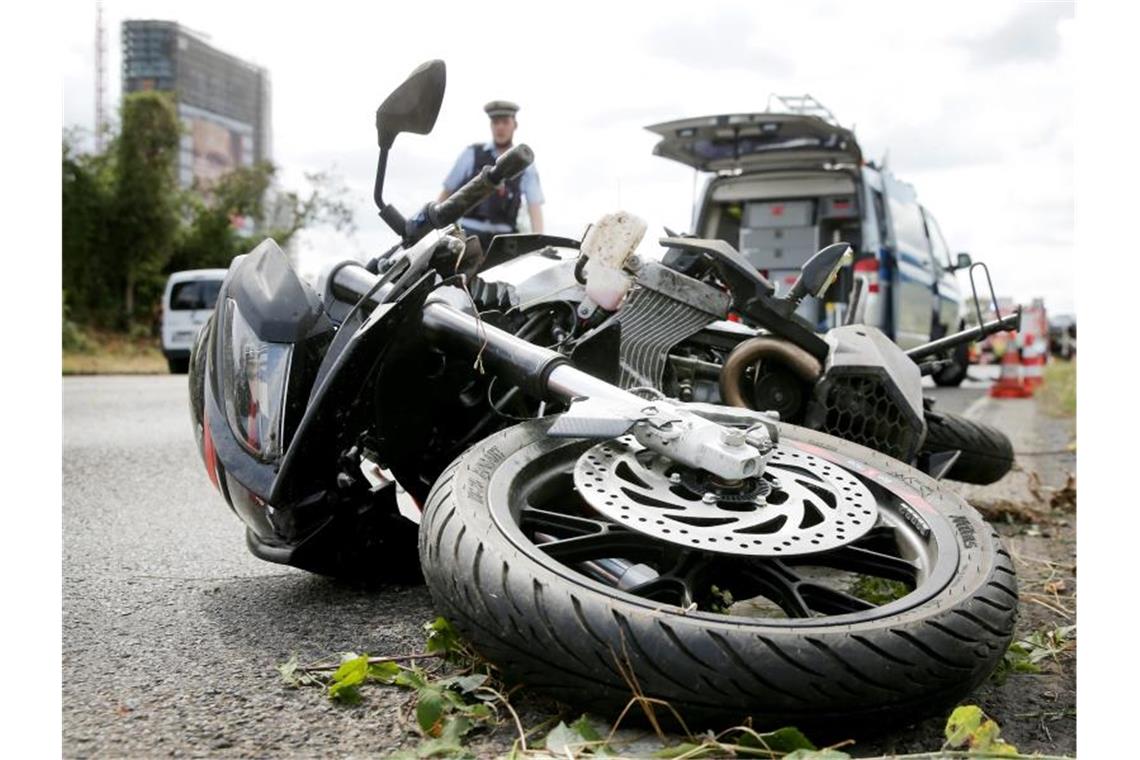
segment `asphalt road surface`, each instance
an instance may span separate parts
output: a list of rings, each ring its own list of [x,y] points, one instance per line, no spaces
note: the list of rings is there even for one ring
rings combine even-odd
[[[242,526],[207,480],[190,429],[186,376],[66,378],[64,382],[63,750],[66,757],[383,755],[407,739],[395,715],[406,706],[407,695],[392,689],[371,690],[363,706],[347,709],[332,704],[315,691],[296,692],[281,684],[274,667],[295,653],[308,662],[345,650],[392,655],[423,651],[422,625],[433,617],[429,595],[423,587],[364,591],[253,558],[246,550]],[[984,394],[987,382],[967,381],[961,389],[931,389],[943,409],[961,412]]]
[[[208,482],[190,430],[186,377],[66,378],[64,383],[63,750],[66,757],[108,756],[123,757],[250,755],[383,755],[405,737],[391,717],[405,703],[404,693],[378,689],[361,708],[340,709],[314,691],[299,693],[281,685],[274,667],[295,652],[308,662],[341,650],[393,654],[423,651],[422,624],[433,616],[425,588],[362,592],[303,572],[259,561],[247,553],[241,524]]]

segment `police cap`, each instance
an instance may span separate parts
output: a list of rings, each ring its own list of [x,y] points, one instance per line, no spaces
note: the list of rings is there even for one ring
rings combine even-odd
[[[495,100],[485,104],[484,109],[490,118],[501,116],[514,116],[519,109],[518,105],[512,102],[503,100]]]

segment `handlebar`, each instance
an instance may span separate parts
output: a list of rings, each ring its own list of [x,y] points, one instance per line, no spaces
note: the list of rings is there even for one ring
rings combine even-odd
[[[526,144],[519,144],[499,157],[493,166],[486,166],[473,178],[442,202],[427,204],[416,217],[408,220],[404,244],[410,244],[420,240],[430,229],[440,229],[454,223],[465,213],[485,199],[501,183],[518,175],[534,162],[534,153]]]
[[[971,341],[980,339],[997,332],[1016,330],[1020,329],[1021,311],[1019,307],[1013,313],[992,321],[973,327],[915,347],[905,352],[911,359],[917,362],[927,357]]]

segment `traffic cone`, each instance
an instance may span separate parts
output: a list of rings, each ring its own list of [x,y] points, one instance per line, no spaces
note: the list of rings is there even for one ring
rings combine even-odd
[[[1042,385],[1044,381],[1043,370],[1046,360],[1043,341],[1036,341],[1034,335],[1030,334],[1025,336],[1025,350],[1022,360],[1022,370],[1023,384],[1032,392]]]
[[[1000,373],[998,381],[990,387],[989,396],[995,398],[1026,398],[1032,396],[1033,391],[1024,382],[1022,372],[1021,351],[1016,341],[1010,341],[1007,345],[1002,357]]]

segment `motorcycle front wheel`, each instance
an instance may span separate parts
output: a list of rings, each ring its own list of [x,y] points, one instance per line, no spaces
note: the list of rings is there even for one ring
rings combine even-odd
[[[564,701],[613,716],[635,692],[671,703],[694,729],[733,725],[750,718],[753,726],[845,727],[861,734],[951,706],[978,686],[996,667],[1010,642],[1018,608],[1013,563],[994,532],[968,504],[916,470],[864,447],[792,425],[781,425],[778,453],[748,502],[722,502],[724,512],[754,526],[740,529],[689,515],[683,508],[691,475],[663,470],[640,454],[614,458],[621,443],[548,438],[551,417],[510,427],[470,448],[441,475],[428,499],[420,529],[420,558],[435,605],[476,648],[510,678]],[[784,510],[778,531],[756,523],[755,510]],[[600,512],[583,493],[609,486],[618,479]],[[710,530],[732,536],[733,546],[712,543]],[[585,482],[579,462],[590,456]]]

